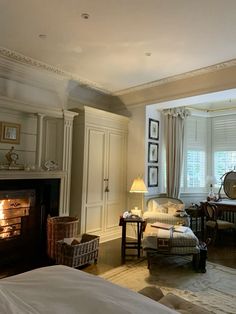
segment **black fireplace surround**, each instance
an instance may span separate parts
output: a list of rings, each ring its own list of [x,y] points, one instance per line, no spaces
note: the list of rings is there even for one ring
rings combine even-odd
[[[33,199],[29,211],[29,215],[22,217],[22,230],[21,235],[7,239],[0,239],[0,266],[21,261],[23,260],[27,261],[36,260],[38,261],[46,259],[46,233],[47,219],[48,215],[53,216],[59,215],[60,180],[61,179],[53,179],[20,179],[0,180],[0,195],[4,195],[4,192],[6,197],[9,190],[9,196],[14,191],[22,193],[31,193]]]

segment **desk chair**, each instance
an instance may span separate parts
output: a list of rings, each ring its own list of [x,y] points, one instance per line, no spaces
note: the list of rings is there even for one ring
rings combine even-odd
[[[215,243],[216,239],[219,235],[219,231],[220,232],[224,230],[232,230],[235,235],[236,230],[236,226],[234,223],[224,220],[220,219],[221,217],[221,213],[218,209],[217,205],[208,203],[207,202],[204,206],[204,211],[206,218],[206,237],[211,237],[212,239],[213,244]]]

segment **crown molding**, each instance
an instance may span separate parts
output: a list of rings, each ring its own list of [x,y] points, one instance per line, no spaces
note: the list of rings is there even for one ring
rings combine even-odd
[[[195,70],[168,77],[158,80],[143,84],[133,87],[121,90],[113,93],[114,96],[120,96],[139,91],[165,84],[173,82],[180,80],[187,79],[191,77],[192,77],[205,74],[234,66],[236,66],[236,59],[232,59],[224,62],[209,66]]]
[[[0,109],[11,110],[16,111],[21,113],[36,114],[41,113],[46,115],[49,117],[62,118],[63,116],[67,111],[59,108],[51,109],[53,108],[44,107],[38,104],[34,104],[24,101],[16,99],[3,96],[0,95]]]
[[[69,72],[63,70],[56,67],[43,62],[24,55],[20,53],[11,50],[4,47],[0,47],[0,57],[14,61],[16,63],[31,66],[29,67],[35,68],[39,70],[48,72],[49,73],[58,79],[64,79],[77,81],[79,85],[91,88],[106,94],[111,94],[111,92],[107,90],[106,91],[103,87],[96,83],[92,81],[86,79],[82,79],[82,78]],[[21,72],[22,70],[19,65],[18,70],[18,72]]]

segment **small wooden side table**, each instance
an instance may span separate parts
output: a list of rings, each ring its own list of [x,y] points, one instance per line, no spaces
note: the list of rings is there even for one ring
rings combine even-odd
[[[195,205],[194,206],[190,206],[190,207],[186,209],[186,211],[190,216],[190,227],[194,232],[196,234],[200,233],[202,239],[203,241],[204,233],[204,216],[203,211],[201,206]],[[194,225],[193,223],[194,220]]]
[[[146,221],[141,218],[122,218],[121,216],[119,225],[122,226],[122,239],[121,252],[122,262],[126,261],[125,260],[126,253],[126,249],[136,249],[138,258],[140,257],[141,247],[141,241],[143,232],[145,229],[146,225]],[[136,224],[137,228],[137,240],[133,241],[128,241],[126,237],[126,233],[127,227],[126,229],[127,224]]]

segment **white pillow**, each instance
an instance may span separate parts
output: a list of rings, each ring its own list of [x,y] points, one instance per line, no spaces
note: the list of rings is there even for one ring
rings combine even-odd
[[[185,205],[183,204],[178,204],[170,202],[168,202],[168,214],[172,215],[176,215],[177,213],[184,212],[185,210]]]
[[[152,212],[165,213],[167,213],[167,208],[162,205],[158,204],[154,199],[152,202]]]

